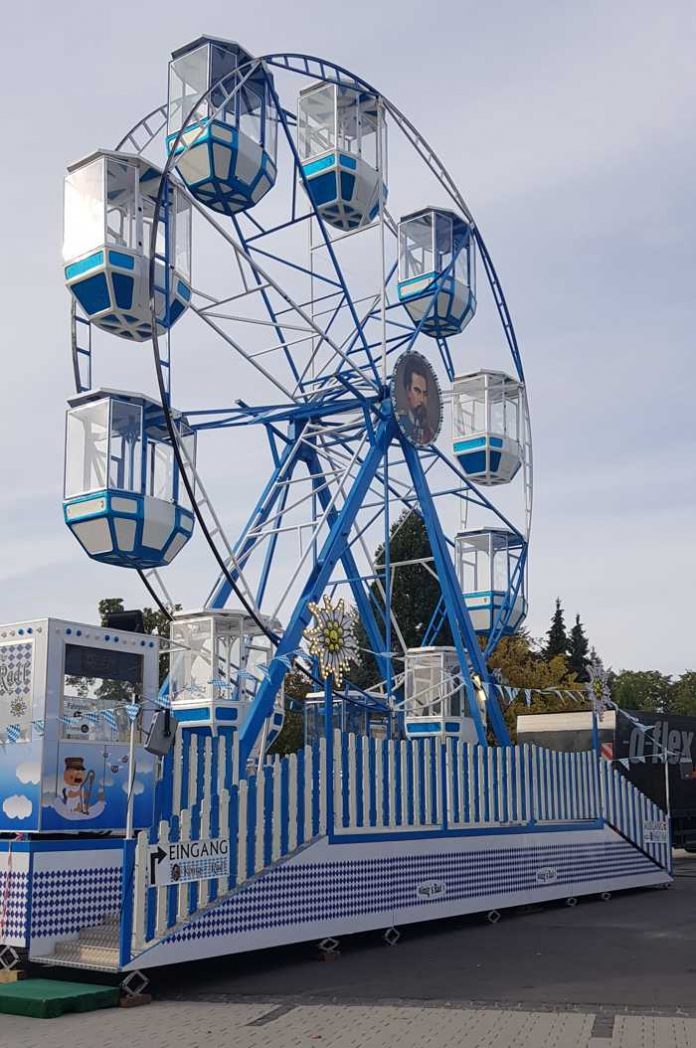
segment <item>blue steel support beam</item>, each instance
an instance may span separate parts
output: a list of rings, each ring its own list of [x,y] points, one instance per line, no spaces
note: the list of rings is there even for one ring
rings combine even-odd
[[[318,556],[309,573],[307,581],[300,595],[246,719],[240,733],[240,767],[244,767],[266,719],[271,713],[276,696],[287,670],[287,660],[301,643],[304,631],[312,618],[308,603],[318,601],[328,583],[337,564],[345,550],[354,521],[395,430],[393,418],[389,416],[381,421],[375,432],[375,440],[364,460]]]
[[[341,557],[341,561],[347,578],[361,619],[366,631],[370,646],[375,655],[382,679],[386,679],[386,671],[388,667],[388,658],[382,653],[386,651],[385,642],[375,617],[373,609],[360,576],[360,572],[350,546],[347,542]],[[325,483],[317,488],[317,496],[324,511],[327,515],[327,523],[331,530],[335,524],[339,512],[334,507],[328,509],[332,497]],[[319,480],[325,480],[317,455],[308,457],[308,468],[311,476]]]
[[[434,560],[463,677],[466,684],[469,703],[469,711],[474,721],[479,743],[487,746],[486,731],[474,694],[474,688],[469,673],[469,664],[484,684],[489,678],[485,661],[469,616],[455,572],[454,565],[443,534],[417,450],[404,438],[400,436],[403,451],[419,501]],[[497,741],[502,745],[510,745],[510,738],[501,712],[496,700],[489,697],[487,710]]]

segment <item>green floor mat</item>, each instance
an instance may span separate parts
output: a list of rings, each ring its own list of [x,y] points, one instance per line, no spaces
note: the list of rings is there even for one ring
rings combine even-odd
[[[119,988],[93,984],[69,982],[47,979],[27,979],[16,983],[0,985],[0,1013],[14,1014],[40,1018],[53,1018],[68,1012],[84,1012],[118,1005],[120,994]]]

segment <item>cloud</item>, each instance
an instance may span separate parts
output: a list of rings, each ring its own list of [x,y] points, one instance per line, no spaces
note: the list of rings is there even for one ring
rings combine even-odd
[[[24,761],[17,766],[16,772],[16,776],[19,781],[24,784],[39,784],[41,770],[39,761]]]
[[[29,818],[32,812],[33,806],[31,801],[27,796],[16,794],[6,798],[3,803],[2,808],[4,814],[10,819],[14,819],[23,820]]]
[[[134,796],[140,795],[144,792],[145,788],[143,781],[136,778],[133,784],[133,792]],[[122,788],[125,793],[128,794],[129,782],[127,777],[123,784]]]

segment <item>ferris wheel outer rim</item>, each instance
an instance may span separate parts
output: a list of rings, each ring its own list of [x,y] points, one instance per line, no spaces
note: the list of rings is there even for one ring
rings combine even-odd
[[[475,237],[516,370],[523,387],[529,456],[525,463],[529,479],[524,482],[525,492],[528,496],[525,512],[525,538],[528,544],[531,527],[533,476],[531,428],[526,384],[514,327],[498,277],[479,228],[454,181],[435,151],[407,117],[388,99],[368,82],[336,64],[317,57],[290,52],[270,54],[250,59],[248,75],[260,65],[271,65],[291,73],[331,82],[331,77],[319,76],[308,68],[300,70],[288,65],[286,60],[297,59],[305,63],[315,63],[323,69],[331,69],[336,75],[334,82],[348,87],[343,77],[379,98],[405,135],[408,128],[411,144],[454,202],[472,224]],[[161,365],[153,293],[156,234],[162,203],[162,189],[173,168],[175,148],[167,155],[157,199],[150,243],[150,303],[153,332],[153,349],[156,371],[165,418],[183,481],[207,543],[223,574],[249,614],[272,642],[277,644],[277,638],[265,625],[248,604],[216,548],[201,514],[189,480],[172,418],[170,405]],[[145,127],[150,138],[138,152],[144,152],[166,124],[167,102],[152,110],[132,127],[120,141],[116,149],[120,151],[141,127]],[[140,569],[137,569],[142,581],[163,612],[169,614]],[[164,119],[154,134],[146,124],[158,113]],[[189,118],[198,106],[226,78],[222,77],[193,106]],[[174,146],[177,146],[187,122],[183,121]],[[79,380],[79,372],[74,362],[76,386]],[[76,347],[73,343],[73,357],[76,358]]]

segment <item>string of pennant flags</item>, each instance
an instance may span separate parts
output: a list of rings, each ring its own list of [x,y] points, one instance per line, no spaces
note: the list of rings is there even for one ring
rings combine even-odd
[[[630,721],[640,732],[647,733],[653,730],[653,726],[643,724],[634,716],[621,708],[610,697],[607,676],[602,666],[590,666],[590,681],[580,689],[548,688],[544,689],[515,687],[499,683],[487,682],[481,685],[489,700],[493,691],[504,710],[521,699],[527,707],[531,707],[536,696],[580,703],[590,703],[593,714],[601,720],[606,710],[613,710]],[[86,721],[96,726],[101,722],[113,730],[118,730],[118,713],[123,710],[131,724],[135,721],[142,707],[137,703],[122,703],[114,707],[96,711],[88,711],[79,715]],[[220,690],[229,692],[236,691],[244,679],[260,684],[259,673],[263,679],[269,675],[270,666],[264,662],[256,665],[256,673],[240,669],[235,672],[235,680],[214,678],[206,682]],[[206,695],[206,688],[201,684],[191,682],[179,689],[174,689],[168,694],[159,694],[156,700],[157,707],[171,709],[172,701],[184,692],[188,695]],[[18,743],[22,740],[23,727],[19,724],[12,724],[0,731],[0,745]],[[275,658],[289,670],[293,669],[295,658],[307,656],[301,648]],[[45,720],[37,718],[29,723],[39,737],[45,734]],[[67,726],[74,726],[76,717],[60,716],[57,720]]]
[[[142,705],[135,703],[122,703],[113,707],[97,711],[87,711],[79,715],[80,719],[96,726],[101,722],[113,730],[118,730],[118,713],[124,710],[131,724],[137,717]],[[159,694],[155,701],[158,707],[165,709],[171,709],[173,699],[181,694],[206,696],[206,688],[201,684],[190,682],[181,688],[173,690],[168,694]],[[249,680],[258,685],[261,681],[258,675],[249,671],[240,669],[235,672],[235,680],[211,679],[206,683],[226,692],[236,691],[243,680]],[[0,729],[0,745],[15,744],[22,741],[22,736],[28,725],[10,724],[4,730]],[[299,650],[275,658],[290,671],[293,667],[293,658],[305,653]],[[45,719],[34,719],[29,722],[34,732],[40,737],[45,734]],[[73,728],[77,718],[63,715],[57,718],[58,722]],[[262,679],[267,677],[270,671],[269,664],[259,663],[256,668]]]
[[[119,727],[117,713],[124,711],[130,724],[135,721],[141,709],[141,705],[137,703],[124,703],[112,708],[96,711],[86,711],[79,714],[80,719],[95,726],[102,722],[112,729],[116,731]],[[27,729],[20,724],[10,724],[4,730],[0,730],[0,746],[7,743],[14,744],[22,741],[22,734]],[[45,733],[45,719],[34,719],[29,722],[37,736],[42,737]],[[69,727],[74,727],[77,718],[63,715],[56,718],[57,722]],[[158,705],[169,706],[169,702],[163,703],[158,700]]]

